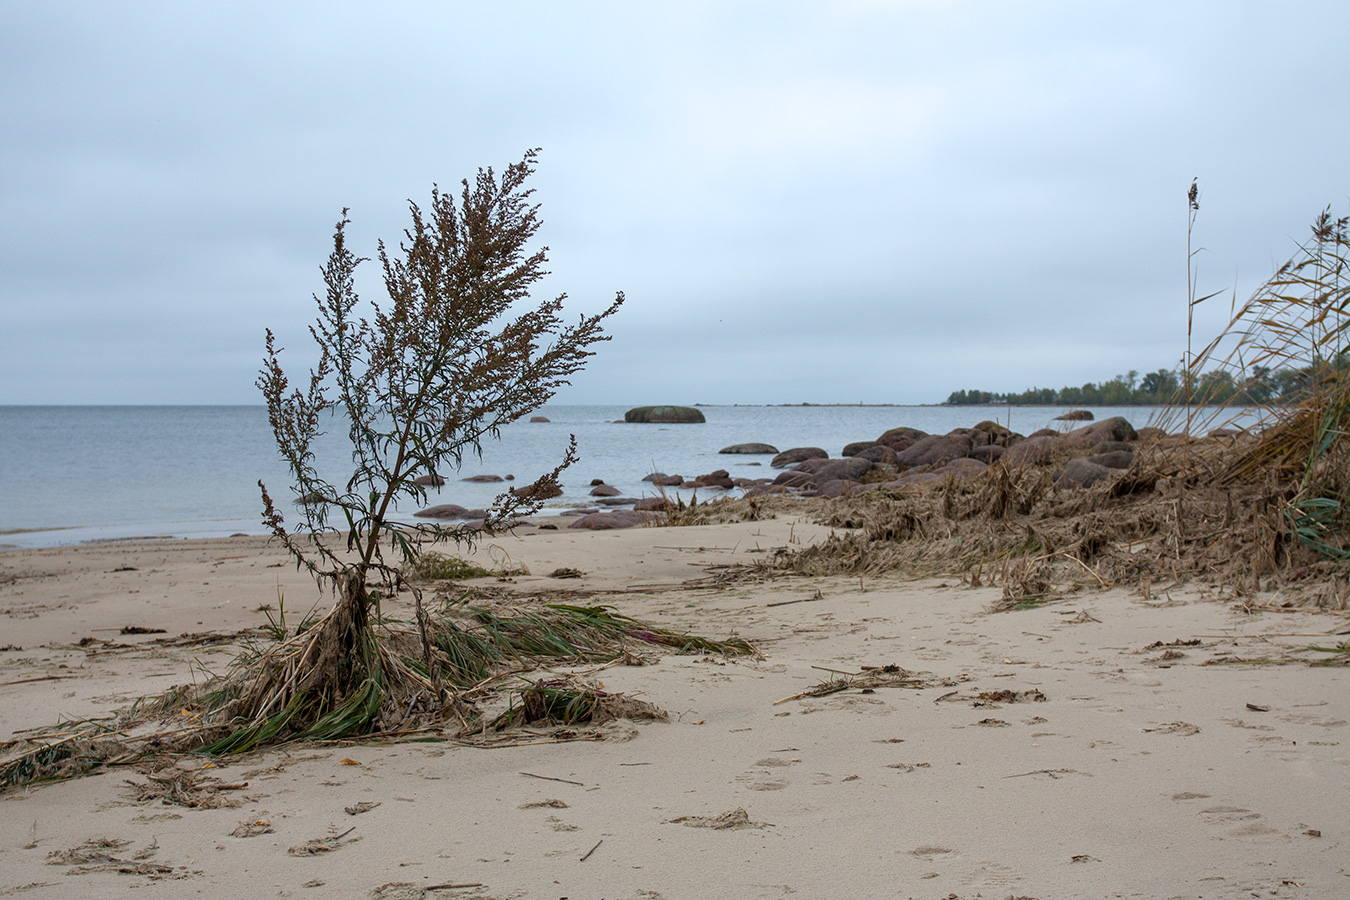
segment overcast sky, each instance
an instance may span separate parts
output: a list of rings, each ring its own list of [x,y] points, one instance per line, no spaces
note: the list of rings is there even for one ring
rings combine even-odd
[[[1344,57],[1350,5],[1343,2],[809,2],[209,3],[3,1],[0,15],[0,403],[253,403],[266,326],[300,359],[335,221],[350,206],[354,247],[365,256],[402,234],[409,200],[542,147],[535,185],[551,259],[543,294],[567,293],[576,312],[598,312],[619,289],[629,296],[608,343],[557,400],[569,403],[941,402],[955,388],[1008,390],[1081,383],[1174,365],[1185,349],[1186,189],[1200,178],[1199,288],[1247,294],[1289,255],[1325,205],[1344,215],[1350,190]],[[1197,325],[1208,337],[1227,311],[1227,294]]]

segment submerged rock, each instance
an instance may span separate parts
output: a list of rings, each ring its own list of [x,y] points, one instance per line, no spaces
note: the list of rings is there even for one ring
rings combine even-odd
[[[771,455],[780,452],[770,444],[750,442],[730,445],[719,450],[719,454]]]

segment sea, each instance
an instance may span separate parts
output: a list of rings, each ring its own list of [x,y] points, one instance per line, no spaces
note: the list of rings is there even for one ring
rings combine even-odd
[[[265,533],[258,482],[263,480],[291,526],[301,521],[285,463],[279,457],[264,406],[0,406],[0,547],[49,547],[93,541],[146,538],[198,538]],[[656,493],[643,477],[653,472],[694,476],[724,468],[734,477],[771,476],[770,457],[719,454],[719,450],[735,443],[762,442],[779,448],[818,446],[836,457],[849,442],[874,439],[892,427],[909,426],[934,434],[992,419],[1023,435],[1048,426],[1063,429],[1080,423],[1056,422],[1064,407],[832,406],[702,406],[706,423],[672,425],[626,424],[623,406],[549,405],[535,412],[549,422],[512,422],[457,471],[442,472],[448,483],[429,492],[428,504],[455,503],[468,508],[487,507],[505,488],[529,482],[558,464],[575,434],[580,459],[562,474],[563,496],[550,501],[542,514],[556,514],[588,501],[593,479],[600,479],[635,498]],[[332,483],[345,484],[353,469],[343,421],[331,418],[316,448],[317,469]],[[1097,419],[1120,414],[1138,428],[1167,413],[1160,408],[1092,408]],[[461,479],[490,473],[515,480],[480,484]],[[405,508],[396,517],[410,522],[416,508]]]

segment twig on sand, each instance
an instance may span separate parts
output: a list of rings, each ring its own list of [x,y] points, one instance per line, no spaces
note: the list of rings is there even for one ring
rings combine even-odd
[[[426,891],[449,890],[483,887],[484,883],[445,883],[443,884],[430,885],[423,889]]]
[[[540,779],[571,784],[579,786],[584,786],[584,783],[565,779],[548,776],[544,776],[526,772],[519,773],[524,776]]]
[[[579,859],[582,863],[587,860],[603,842],[603,839],[601,839],[583,856]]]

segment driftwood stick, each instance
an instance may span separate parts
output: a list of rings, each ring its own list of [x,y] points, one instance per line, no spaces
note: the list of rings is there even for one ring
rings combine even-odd
[[[584,786],[584,783],[548,776],[544,776],[526,772],[519,773],[524,776],[545,780],[571,784],[579,786]]]

